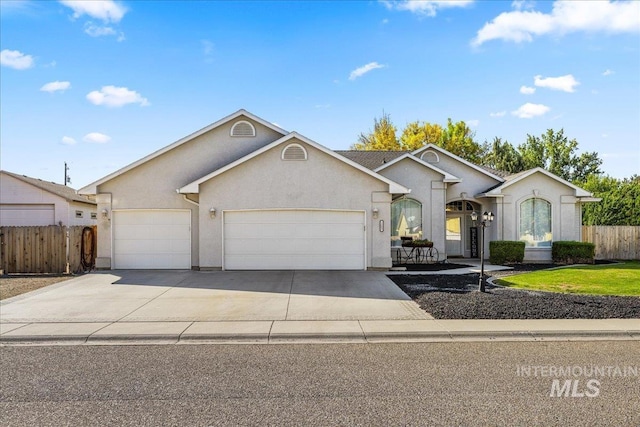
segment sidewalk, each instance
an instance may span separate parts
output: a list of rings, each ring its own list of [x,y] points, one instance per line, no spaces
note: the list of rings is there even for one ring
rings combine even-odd
[[[342,321],[238,321],[216,322],[116,322],[34,323],[0,323],[0,344],[95,345],[229,343],[253,343],[266,344],[289,343],[326,343],[339,342],[362,343],[403,342],[507,341],[590,340],[640,340],[640,319],[584,319],[544,320],[364,320]]]

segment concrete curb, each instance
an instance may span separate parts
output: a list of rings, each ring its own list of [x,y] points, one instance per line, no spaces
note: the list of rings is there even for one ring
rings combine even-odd
[[[518,322],[493,320],[483,321],[436,320],[346,321],[271,321],[249,322],[115,322],[110,324],[98,323],[36,323],[15,325],[3,324],[3,331],[0,337],[0,345],[117,345],[222,344],[354,343],[415,342],[511,341],[640,340],[640,319],[569,319],[556,321],[543,320]]]

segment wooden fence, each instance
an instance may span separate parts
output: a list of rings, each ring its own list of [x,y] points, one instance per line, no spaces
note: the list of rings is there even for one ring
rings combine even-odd
[[[83,234],[84,226],[61,227],[57,226],[35,226],[31,227],[0,227],[0,268],[5,274],[18,273],[67,273],[67,262],[69,266],[68,272],[74,272],[82,269],[82,259],[83,237],[85,240],[84,245],[86,253],[93,256],[86,258],[92,265],[95,259],[97,240],[97,227],[93,226],[93,239]]]
[[[635,260],[640,259],[640,226],[582,226],[582,238],[584,242],[590,242],[595,244],[595,259],[608,259]]]

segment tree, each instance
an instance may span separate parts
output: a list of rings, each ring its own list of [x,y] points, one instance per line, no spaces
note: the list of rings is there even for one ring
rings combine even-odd
[[[416,121],[408,123],[404,129],[400,138],[400,143],[403,149],[413,151],[418,149],[427,144],[432,143],[436,144],[442,139],[443,133],[443,129],[440,125]]]
[[[564,134],[564,130],[556,131],[549,129],[539,137],[527,135],[527,141],[517,147],[522,157],[524,170],[539,167],[543,168],[568,181],[585,180],[589,175],[601,173],[600,167],[602,161],[596,152],[588,152],[578,156],[576,152],[579,143],[575,139],[569,140]]]
[[[608,176],[596,175],[590,175],[586,181],[581,183],[582,188],[593,193],[594,197],[602,198],[601,202],[593,203],[588,203],[583,206],[583,225],[619,225],[640,226],[640,176],[635,175],[627,179],[619,180]]]
[[[381,119],[374,118],[374,129],[367,134],[361,133],[358,138],[358,142],[352,145],[351,149],[358,150],[364,150],[368,151],[373,150],[402,150],[401,146],[396,135],[396,128],[393,124],[389,115],[383,112]]]
[[[490,145],[482,161],[482,164],[489,167],[512,174],[525,170],[524,163],[521,153],[511,144],[507,141],[502,142],[501,138],[496,137]]]
[[[466,124],[463,120],[455,123],[448,117],[447,126],[443,130],[441,140],[435,144],[448,151],[473,163],[479,164],[482,160],[487,149],[486,145],[481,145],[474,140],[475,134]]]

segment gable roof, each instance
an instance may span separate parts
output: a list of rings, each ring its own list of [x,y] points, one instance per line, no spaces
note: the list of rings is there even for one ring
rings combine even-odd
[[[145,157],[122,168],[113,173],[78,190],[79,194],[96,194],[97,186],[102,184],[127,172],[142,164],[147,162],[185,143],[194,139],[211,130],[227,123],[241,116],[246,117],[282,135],[287,135],[287,131],[243,109],[237,111],[173,143],[150,154]]]
[[[240,165],[294,138],[305,143],[322,152],[348,165],[389,185],[389,192],[393,194],[408,194],[411,190],[343,156],[295,132],[292,132],[287,135],[213,172],[201,178],[178,189],[178,192],[184,194],[195,193],[199,193],[199,185]]]
[[[406,151],[374,151],[352,150],[336,150],[335,152],[369,169],[374,170],[382,165],[410,152]]]
[[[497,186],[493,187],[478,196],[492,197],[501,196],[502,190],[536,173],[540,173],[554,180],[575,190],[575,197],[591,198],[593,194],[571,183],[540,167],[535,168],[531,169],[514,174],[507,177],[506,178],[505,182]]]
[[[63,198],[70,202],[77,202],[95,205],[97,204],[88,197],[77,194],[76,190],[70,187],[52,182],[13,173],[1,169],[0,173],[5,174],[26,183]]]
[[[479,166],[452,153],[439,146],[430,143],[412,152],[414,156],[418,157],[418,154],[429,149],[435,150],[452,158],[475,170],[500,182],[504,182],[506,180],[497,174],[491,172],[486,168]]]
[[[423,160],[416,157],[409,153],[408,153],[396,158],[390,162],[386,163],[379,167],[374,170],[374,172],[378,172],[405,159],[408,159],[413,161],[444,176],[443,182],[450,183],[454,183],[461,182],[461,179],[449,173],[438,168]]]

